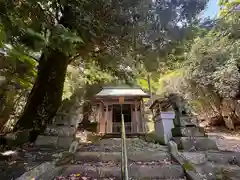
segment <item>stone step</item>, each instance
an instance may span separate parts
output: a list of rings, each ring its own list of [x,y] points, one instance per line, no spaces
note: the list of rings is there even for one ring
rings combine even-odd
[[[85,152],[85,151],[96,152],[121,152],[121,138],[113,140],[111,139],[104,139],[99,142],[96,144],[90,144],[92,145],[86,144],[80,144],[78,147],[78,151]],[[160,144],[149,143],[141,139],[133,140],[131,140],[127,139],[127,150],[128,152],[132,152],[153,151],[151,152],[158,151],[164,151],[164,152],[168,151],[168,150],[167,146],[159,145]]]
[[[199,172],[208,180],[228,180],[239,180],[240,178],[240,167],[235,165],[226,165],[211,163],[204,163],[206,164],[197,167],[198,172]]]
[[[105,134],[102,138],[103,139],[118,138],[121,138],[121,133],[109,133]],[[145,137],[145,133],[126,133],[126,138],[134,138]]]
[[[206,137],[174,137],[173,140],[178,146],[178,148],[187,151],[196,151],[194,150],[201,151],[214,150],[218,150],[217,144],[216,143],[213,139]]]
[[[207,152],[206,154],[208,161],[209,161],[219,164],[229,164],[236,165],[240,166],[240,153],[238,152]]]
[[[196,118],[194,118],[187,116],[181,116],[180,118],[180,122],[175,122],[174,120],[175,126],[183,127],[190,126],[197,126],[198,123]]]
[[[207,153],[201,152],[181,152],[181,155],[187,159],[190,163],[197,165],[206,163],[208,160],[206,154]]]
[[[83,179],[103,179],[107,178],[108,180],[112,179],[113,180],[121,179],[120,166],[109,166],[103,165],[100,167],[85,165],[71,165],[56,167],[51,163],[47,162],[40,165],[23,174],[21,177],[17,178],[17,180],[28,180],[32,179],[41,180],[69,179],[81,179],[79,178],[73,178],[72,174],[79,177],[86,177]],[[176,166],[175,166],[170,169],[166,166],[162,167],[156,166],[152,166],[145,168],[146,166],[142,167],[134,165],[130,165],[129,171],[131,171],[129,175],[131,180],[148,179],[155,180],[153,179],[160,180],[186,180],[183,173],[182,169]],[[147,174],[142,173],[147,172],[151,178],[146,177]],[[160,174],[158,171],[159,169],[164,171]],[[141,171],[144,170],[144,172]]]
[[[36,141],[35,140],[35,144],[36,146],[45,147],[55,147],[59,148],[68,149],[70,146],[74,138],[72,137],[64,136],[66,137],[62,136],[61,137],[55,136],[39,135]]]
[[[200,127],[176,127],[172,129],[172,136],[175,137],[193,137],[191,136],[198,137],[204,137],[205,135],[204,128]]]
[[[116,162],[120,162],[121,160],[121,152],[76,152],[74,156],[74,160],[78,161],[91,162],[107,162],[111,161]],[[149,152],[129,152],[128,154],[128,158],[129,162],[137,162],[142,161],[146,162],[157,161],[166,161],[170,162],[171,161],[171,157],[169,153],[165,152],[151,152],[147,151]]]
[[[150,166],[142,165],[138,165],[132,164],[134,165],[129,165],[129,177],[142,179],[141,178],[151,178],[165,179],[176,178],[180,178],[184,177],[184,173],[183,168],[179,165],[164,165],[160,166],[156,165]],[[102,178],[107,178],[111,177],[120,178],[121,176],[121,170],[120,166],[110,166],[98,167],[82,165],[67,165],[65,169],[62,173],[63,176],[67,176],[70,174],[76,174],[78,173],[82,175],[82,176],[86,175],[94,177],[97,179]]]
[[[221,152],[223,151],[216,152],[212,152],[206,151],[208,152],[182,152],[181,154],[192,163],[195,164],[202,164],[210,162],[212,163],[228,165],[240,165],[240,153],[238,152]]]
[[[111,138],[109,139],[104,139],[100,140],[97,144],[103,146],[108,146],[108,145],[112,146],[117,145],[121,145],[122,141],[122,139],[120,138]],[[148,145],[150,143],[148,142],[147,142],[144,140],[140,138],[126,138],[126,141],[127,145],[138,144]]]
[[[65,126],[49,125],[45,130],[43,134],[43,135],[50,136],[64,136],[62,137],[66,136],[73,137],[76,133],[76,128],[72,127]]]

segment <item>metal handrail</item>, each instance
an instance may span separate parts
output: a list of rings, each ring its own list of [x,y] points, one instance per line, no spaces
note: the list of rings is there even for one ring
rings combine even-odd
[[[122,118],[121,122],[122,120],[121,136],[122,143],[121,154],[121,179],[124,180],[128,180],[128,163],[126,142],[125,124],[124,121],[124,116],[122,113]]]

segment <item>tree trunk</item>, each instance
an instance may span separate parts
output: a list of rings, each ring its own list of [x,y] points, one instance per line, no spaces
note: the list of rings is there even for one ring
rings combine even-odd
[[[4,128],[4,126],[8,121],[14,109],[14,97],[16,96],[11,96],[13,97],[9,97],[9,98],[5,105],[6,105],[6,106],[2,112],[1,111],[0,118],[0,132],[2,132]]]
[[[152,93],[151,82],[151,78],[149,73],[147,76],[148,86],[150,97],[151,102],[152,100]]]
[[[28,99],[22,115],[15,126],[14,130],[25,129],[43,129],[46,125],[55,115],[61,103],[64,83],[67,67],[69,59],[65,54],[59,51],[48,48],[46,52],[43,52],[42,56],[41,56],[39,64],[38,75]]]

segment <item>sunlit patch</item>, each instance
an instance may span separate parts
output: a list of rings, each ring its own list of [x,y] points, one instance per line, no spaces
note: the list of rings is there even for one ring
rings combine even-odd
[[[18,153],[15,151],[8,150],[10,151],[6,151],[2,153],[0,153],[4,156],[16,155]]]

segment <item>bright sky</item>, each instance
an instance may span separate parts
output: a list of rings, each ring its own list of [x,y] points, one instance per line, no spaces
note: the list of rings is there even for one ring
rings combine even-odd
[[[203,13],[203,17],[208,17],[212,18],[216,17],[217,13],[218,15],[219,10],[218,1],[220,0],[209,0],[209,2],[207,8]]]

